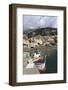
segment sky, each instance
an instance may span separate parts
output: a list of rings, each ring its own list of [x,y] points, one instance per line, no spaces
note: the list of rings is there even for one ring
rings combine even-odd
[[[56,28],[57,28],[57,16],[45,16],[31,15],[24,15],[23,18],[23,24],[24,30],[33,29],[40,28],[38,27],[43,28],[49,27]]]

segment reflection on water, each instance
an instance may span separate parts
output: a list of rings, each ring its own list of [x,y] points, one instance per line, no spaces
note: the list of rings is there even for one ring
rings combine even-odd
[[[40,46],[40,47],[32,48],[33,49],[28,49],[24,48],[23,57],[23,73],[26,74],[32,74],[43,73],[57,73],[57,47],[55,46],[47,46],[43,47],[45,46]],[[44,59],[44,62],[39,65],[39,63],[35,63],[36,67],[33,68],[35,69],[30,69],[30,68],[26,70],[26,65],[27,67],[28,63],[27,61],[33,57],[34,56],[32,56],[36,49],[37,48],[37,49],[40,53],[42,57],[43,55]],[[38,73],[38,68],[43,67],[43,64],[45,66],[45,70],[43,71],[39,71]],[[47,56],[45,59],[46,54]],[[37,65],[36,66],[36,64],[37,64]],[[35,72],[36,73],[34,73],[34,72]]]

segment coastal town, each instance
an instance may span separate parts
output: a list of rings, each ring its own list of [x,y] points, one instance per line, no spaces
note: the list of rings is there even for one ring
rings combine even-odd
[[[32,32],[28,33],[29,32],[24,32],[23,37],[23,47],[26,48],[36,47],[43,46],[56,46],[57,44],[57,33],[56,29],[51,28],[51,29],[50,31],[50,27],[48,32],[48,30],[45,30],[47,31],[42,34],[42,32],[40,32],[41,28],[39,31],[40,33],[37,34],[36,30]],[[44,28],[47,29],[49,28]],[[44,31],[43,29],[42,31]]]

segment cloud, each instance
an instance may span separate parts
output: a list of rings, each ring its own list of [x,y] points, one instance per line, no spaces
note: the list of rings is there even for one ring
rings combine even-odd
[[[55,16],[39,16],[35,15],[37,16],[29,15],[24,15],[23,18],[23,22],[24,30],[27,30],[31,28],[36,28],[41,27],[39,28],[46,27],[44,28],[48,27],[57,28],[57,17]]]

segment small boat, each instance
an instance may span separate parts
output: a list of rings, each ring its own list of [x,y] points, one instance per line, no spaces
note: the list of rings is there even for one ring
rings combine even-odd
[[[36,54],[38,55],[34,55],[36,56],[33,61],[34,62],[36,66],[40,73],[41,71],[43,73],[44,72],[46,68],[46,64],[45,61],[47,61],[43,58],[44,57],[39,54]]]
[[[46,66],[46,61],[45,63],[46,59],[45,61],[46,57],[45,55],[45,58],[42,56],[41,55],[38,51],[38,53],[34,52],[33,55],[33,57],[32,58],[28,60],[28,63],[26,68],[32,68],[36,67],[40,73],[43,72],[41,73],[45,72]]]

